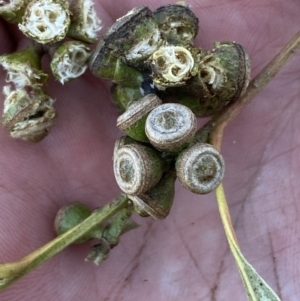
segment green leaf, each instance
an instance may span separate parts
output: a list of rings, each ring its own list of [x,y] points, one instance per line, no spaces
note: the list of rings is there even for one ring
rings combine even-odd
[[[238,243],[233,227],[231,220],[230,213],[228,208],[226,199],[222,184],[220,184],[216,191],[216,195],[220,214],[226,235],[231,251],[234,257],[239,271],[244,284],[247,295],[249,301],[281,301],[277,295],[256,271],[252,266],[245,258],[240,249]]]

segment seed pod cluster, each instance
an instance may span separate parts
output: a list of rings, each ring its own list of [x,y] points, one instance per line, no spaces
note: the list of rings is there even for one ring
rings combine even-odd
[[[54,75],[62,84],[80,75],[86,70],[87,60],[91,71],[95,76],[113,81],[111,92],[116,103],[122,113],[117,120],[117,125],[127,136],[116,142],[114,153],[114,172],[118,185],[132,200],[137,211],[142,215],[151,215],[155,218],[164,218],[168,213],[173,199],[174,183],[176,178],[188,189],[195,193],[207,193],[215,189],[224,176],[224,163],[222,157],[216,149],[205,143],[192,143],[197,127],[196,116],[212,116],[228,103],[238,98],[245,90],[249,81],[250,66],[248,56],[242,46],[233,42],[216,42],[212,51],[206,51],[199,47],[194,46],[194,40],[198,32],[198,20],[188,6],[182,4],[164,5],[153,12],[147,7],[138,7],[131,10],[124,16],[118,19],[106,32],[90,56],[90,48],[83,43],[92,43],[96,39],[92,32],[100,29],[100,20],[91,21],[94,14],[92,1],[73,0],[70,6],[63,0],[31,0],[25,8],[19,27],[25,34],[41,43],[49,43],[44,48],[52,57],[51,68]],[[11,64],[10,57],[4,56],[0,62],[8,71],[8,78],[19,90],[13,92],[9,86],[5,88],[6,98],[3,122],[13,137],[20,137],[27,140],[38,141],[44,137],[55,120],[55,112],[52,106],[53,100],[40,89],[48,76],[40,70],[41,56],[32,50],[30,59],[25,59],[27,50],[17,54],[17,61]],[[43,7],[49,7],[53,20],[40,19],[36,16],[44,12]],[[74,41],[60,42],[67,36],[83,41]]]
[[[189,108],[181,104],[173,103],[162,104],[160,99],[155,94],[149,94],[140,100],[133,102],[123,114],[117,119],[117,126],[128,135],[116,140],[113,159],[115,178],[121,190],[133,201],[136,212],[142,216],[151,216],[156,219],[164,219],[169,213],[174,199],[174,185],[176,178],[189,190],[195,193],[204,194],[213,191],[220,183],[224,174],[224,162],[222,157],[214,147],[205,143],[198,143],[194,145],[193,141],[196,131],[196,116]]]
[[[218,150],[206,143],[197,143],[193,142],[197,126],[196,116],[213,116],[228,103],[238,98],[245,90],[248,84],[250,71],[249,58],[242,46],[233,42],[216,42],[212,51],[206,51],[199,47],[194,46],[194,40],[198,32],[198,20],[188,6],[179,4],[162,6],[153,12],[147,7],[134,8],[116,21],[99,42],[89,61],[90,70],[95,76],[111,80],[113,84],[111,93],[115,102],[122,113],[117,120],[117,127],[127,135],[117,140],[113,157],[115,178],[120,188],[133,201],[135,210],[142,216],[151,216],[157,219],[165,218],[169,212],[173,201],[175,179],[179,179],[183,186],[194,193],[203,194],[213,191],[220,183],[224,174],[224,161]]]

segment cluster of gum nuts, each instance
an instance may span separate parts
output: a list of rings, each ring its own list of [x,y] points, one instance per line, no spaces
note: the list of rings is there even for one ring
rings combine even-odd
[[[117,126],[127,134],[116,141],[113,158],[114,162],[114,172],[116,180],[121,190],[133,201],[136,210],[141,216],[150,215],[157,219],[165,218],[168,214],[171,207],[174,195],[174,184],[177,177],[184,187],[197,194],[204,194],[213,191],[220,183],[224,174],[224,161],[218,150],[208,143],[192,143],[197,127],[197,118],[190,109],[182,104],[172,103],[162,103],[161,99],[155,94],[148,94],[141,99],[132,103],[128,108],[117,120]]]
[[[193,45],[193,41],[198,31],[198,20],[189,7],[183,4],[164,5],[153,12],[147,7],[134,8],[116,21],[99,42],[90,59],[90,70],[95,76],[111,80],[113,84],[111,91],[113,99],[122,113],[117,120],[117,127],[127,135],[116,140],[113,158],[114,173],[118,185],[133,203],[135,211],[142,216],[151,216],[157,219],[163,219],[169,214],[174,196],[174,185],[177,178],[185,188],[196,194],[205,194],[214,190],[220,183],[224,174],[224,161],[218,150],[208,143],[199,143],[197,137],[197,116],[212,116],[230,102],[238,98],[248,85],[249,65],[248,57],[242,46],[232,42],[215,43],[215,48],[211,51],[206,51]]]
[[[117,120],[117,127],[127,135],[116,140],[113,157],[113,167],[116,180],[125,197],[131,200],[131,207],[119,212],[105,229],[91,236],[101,238],[106,242],[94,247],[88,257],[98,264],[106,258],[110,247],[115,246],[121,234],[137,226],[129,217],[133,211],[144,217],[151,216],[156,219],[164,219],[169,213],[173,203],[175,182],[177,178],[185,188],[196,194],[205,194],[214,190],[221,182],[224,175],[224,161],[220,153],[214,146],[198,141],[203,141],[200,130],[197,132],[197,117],[212,116],[218,112],[227,104],[237,99],[245,90],[249,82],[250,65],[248,56],[241,45],[231,42],[215,42],[213,50],[207,51],[193,46],[193,41],[198,31],[198,19],[185,4],[164,5],[153,12],[147,7],[134,8],[109,28],[90,57],[89,68],[95,76],[109,80],[113,83],[111,91],[113,99],[122,113]],[[67,218],[66,228],[61,226],[61,221],[71,207],[60,210],[56,223],[57,233],[63,233],[91,213],[87,210],[79,210]],[[80,215],[82,211],[86,211],[86,215]],[[67,221],[74,218],[72,224]],[[110,233],[114,233],[114,239]]]

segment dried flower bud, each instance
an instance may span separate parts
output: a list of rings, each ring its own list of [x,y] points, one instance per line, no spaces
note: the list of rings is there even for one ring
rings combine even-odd
[[[85,261],[92,261],[95,265],[99,265],[100,264],[108,258],[111,248],[109,244],[106,240],[102,239],[100,243],[93,246],[92,247],[89,252],[86,258],[85,257]]]
[[[195,75],[198,71],[197,58],[194,53],[194,49],[181,46],[166,45],[168,46],[161,46],[158,50],[154,52],[148,60],[148,63],[153,73],[152,75],[154,84],[157,88],[163,90],[169,87],[175,87],[185,85],[185,83],[190,77]]]
[[[67,35],[72,38],[88,43],[94,43],[97,39],[98,33],[102,28],[101,21],[97,16],[96,12],[94,8],[94,4],[92,0],[72,0],[71,4],[69,9],[71,13],[71,24]]]
[[[3,124],[13,138],[20,138],[28,141],[37,142],[43,139],[48,134],[49,130],[55,122],[56,116],[56,111],[52,106],[54,101],[46,93],[39,89],[28,92],[24,89],[19,89],[15,91],[11,91],[9,86],[4,86],[4,93],[6,97],[4,103],[4,110],[2,118]]]
[[[198,32],[198,19],[188,6],[184,5],[174,4],[169,5],[165,5],[158,8],[154,13],[155,19],[164,40],[173,45],[177,45],[192,44],[193,40],[196,36]]]
[[[68,8],[68,3],[64,0],[32,0],[27,7],[21,23],[19,24],[19,28],[27,37],[31,38],[40,43],[44,44],[49,43],[53,43],[61,40],[65,37],[70,25],[70,12]]]
[[[32,46],[30,46],[23,50],[9,54],[4,55],[0,56],[0,64],[7,72],[6,82],[10,82],[14,84],[15,88],[22,88],[28,86],[34,88],[38,88],[42,86],[46,82],[48,78],[48,74],[41,70],[41,56],[35,50]]]
[[[17,23],[21,22],[23,16],[27,5],[30,0],[7,0],[9,1],[4,0],[0,0],[0,16],[6,20],[7,21],[13,23]]]
[[[87,62],[89,58],[90,54],[90,48],[83,43],[78,41],[69,41],[60,45],[53,53],[51,62],[50,66],[53,73],[56,78],[63,84],[68,81],[72,79],[76,78],[83,74],[87,68]]]

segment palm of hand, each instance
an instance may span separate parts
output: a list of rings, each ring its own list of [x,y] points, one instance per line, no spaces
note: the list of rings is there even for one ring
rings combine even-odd
[[[184,298],[188,300],[245,300],[244,291],[226,241],[219,217],[214,195],[200,196],[191,194],[177,185],[176,200],[170,216],[164,222],[156,222],[150,219],[139,220],[142,227],[127,234],[112,252],[108,260],[98,267],[82,262],[89,249],[88,245],[70,247],[33,272],[1,294],[2,300],[37,300],[133,300],[175,300]],[[115,138],[120,135],[115,126],[117,113],[110,99],[108,85],[88,74],[64,86],[51,80],[46,90],[57,100],[56,107],[59,113],[59,121],[45,140],[36,145],[10,139],[0,128],[1,148],[0,152],[1,184],[0,238],[1,262],[12,261],[25,255],[53,238],[52,222],[58,209],[68,202],[79,200],[85,202],[94,208],[103,205],[119,192],[113,176],[111,158]],[[300,293],[297,283],[298,271],[294,270],[296,255],[300,250],[297,230],[300,226],[297,199],[298,193],[296,176],[300,166],[297,159],[299,139],[295,131],[300,125],[296,117],[298,109],[296,95],[300,93],[297,74],[299,70],[294,62],[299,59],[299,54],[236,120],[226,133],[223,149],[227,169],[224,182],[235,228],[245,255],[258,271],[284,300],[298,300]],[[220,3],[207,1],[200,4],[192,3],[194,11],[200,20],[200,31],[196,44],[210,49],[213,40],[234,40],[242,44],[249,52],[255,75],[297,31],[295,24],[300,12],[300,8],[296,0],[283,4],[269,0],[264,2],[246,1],[242,4],[225,0]],[[140,5],[139,1],[131,1],[120,6],[107,3],[97,3],[99,14],[106,26],[134,6]],[[0,23],[0,31],[3,38],[0,48],[0,54],[11,51],[15,46],[6,25]],[[3,85],[5,73],[1,70],[1,85]],[[150,7],[154,8],[161,4],[151,2]]]

